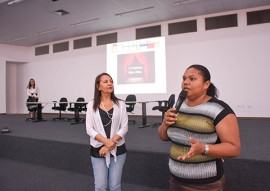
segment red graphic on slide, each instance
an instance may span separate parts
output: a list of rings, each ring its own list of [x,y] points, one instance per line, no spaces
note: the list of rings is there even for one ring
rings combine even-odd
[[[155,62],[154,51],[149,51],[151,52],[134,53],[130,54],[118,55],[117,69],[118,73],[118,84],[132,84],[151,83],[155,83]]]

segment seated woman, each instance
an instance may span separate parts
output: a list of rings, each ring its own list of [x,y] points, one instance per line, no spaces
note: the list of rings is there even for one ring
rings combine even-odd
[[[34,79],[30,79],[27,87],[27,93],[28,97],[27,102],[38,102],[39,97],[40,93],[39,92],[39,88],[36,86],[35,81]],[[29,113],[31,119],[34,119],[35,118],[35,114],[37,109],[37,105],[35,104],[27,104],[27,106]]]

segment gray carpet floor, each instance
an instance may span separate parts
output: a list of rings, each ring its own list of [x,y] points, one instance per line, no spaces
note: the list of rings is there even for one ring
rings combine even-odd
[[[238,158],[228,160],[225,164],[225,172],[228,172],[226,179],[229,183],[226,190],[232,191],[239,190],[239,187],[246,191],[261,190],[269,190],[268,180],[270,167],[270,145],[268,140],[270,133],[270,119],[239,119],[239,123],[242,147],[241,154]],[[48,165],[40,165],[10,158],[0,156],[0,190],[3,191],[62,191],[76,191],[93,190],[93,177],[88,174],[56,168],[52,168]],[[89,146],[89,138],[85,131],[85,124],[70,125],[70,122],[57,121],[55,122],[51,119],[57,115],[53,114],[44,114],[43,117],[46,121],[42,122],[26,122],[27,115],[0,115],[0,130],[5,127],[9,128],[11,132],[7,134],[0,134],[0,138],[12,138],[19,137],[34,140],[40,140],[70,144],[75,144]],[[163,142],[158,138],[157,131],[157,127],[151,125],[161,121],[160,117],[148,117],[148,122],[150,126],[145,128],[138,128],[142,122],[140,115],[130,117],[136,120],[136,124],[129,126],[129,131],[126,137],[126,142],[128,151],[140,156],[144,153],[151,153],[155,156],[167,154],[170,146],[170,142]],[[149,186],[139,183],[133,184],[130,179],[126,179],[122,186],[122,191],[156,191],[167,190],[153,185]],[[166,180],[169,177],[162,177],[162,175],[152,175],[158,176]],[[61,161],[54,161],[54,163],[61,163]],[[262,174],[268,173],[266,177]],[[133,169],[129,167],[130,172]]]

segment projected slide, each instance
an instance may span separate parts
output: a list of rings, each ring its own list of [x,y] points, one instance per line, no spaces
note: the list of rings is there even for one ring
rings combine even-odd
[[[116,94],[147,93],[166,93],[166,78],[165,37],[158,37],[158,38],[154,38],[132,41],[116,43],[107,45],[107,72],[114,78],[115,92]]]
[[[118,61],[117,66],[118,70],[117,72],[118,84],[128,84],[149,83],[155,83],[155,64],[154,51],[150,51],[152,52],[136,53],[126,54],[122,55],[118,55]]]

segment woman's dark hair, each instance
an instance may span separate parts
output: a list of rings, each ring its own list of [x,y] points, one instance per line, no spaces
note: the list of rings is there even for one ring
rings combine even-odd
[[[35,89],[35,80],[34,79],[30,79],[27,87],[29,90],[31,87]],[[31,81],[33,80],[34,81],[34,85],[32,87]]]
[[[192,65],[188,67],[188,69],[190,68],[194,68],[200,71],[201,75],[203,76],[204,82],[208,81],[209,79],[210,83],[210,84],[207,90],[207,95],[208,95],[212,97],[216,97],[217,99],[218,95],[218,90],[215,86],[211,81],[211,76],[209,71],[205,66],[199,65]]]
[[[99,87],[101,77],[105,75],[110,77],[112,80],[112,77],[107,73],[102,73],[98,75],[95,80],[94,89],[95,87],[94,96],[94,102],[93,107],[94,111],[96,111],[101,102],[101,93],[99,89],[98,90],[98,85]],[[111,100],[118,105],[119,103],[119,98],[116,97],[114,93],[114,89],[113,92],[111,94]]]

